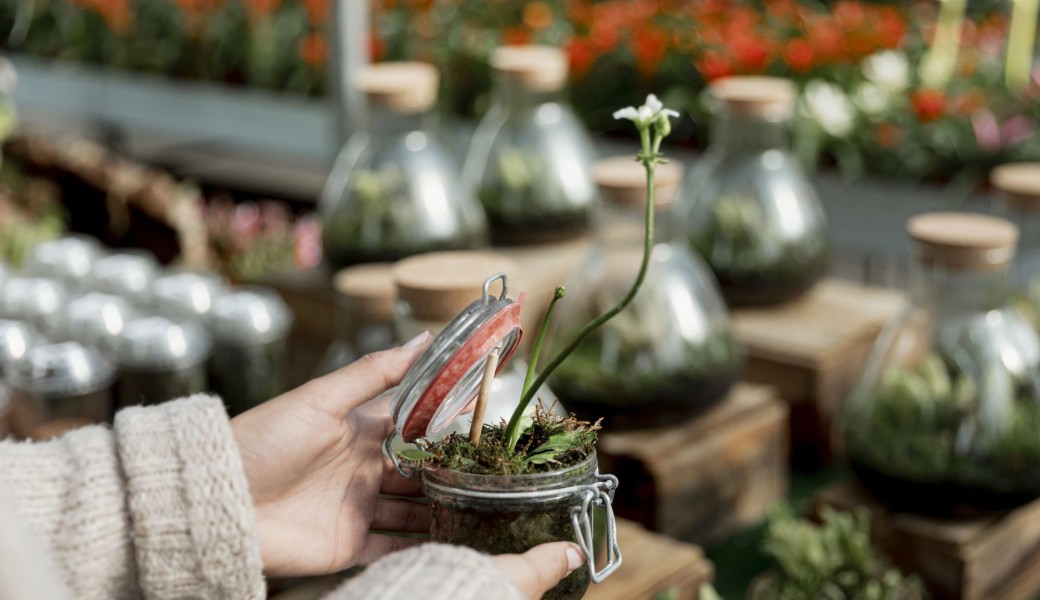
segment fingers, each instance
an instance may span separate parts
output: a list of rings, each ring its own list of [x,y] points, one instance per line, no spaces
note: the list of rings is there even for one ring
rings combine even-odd
[[[569,542],[555,542],[537,546],[522,554],[505,554],[492,557],[492,562],[520,592],[532,599],[540,598],[563,578],[584,564],[583,555],[577,545]]]
[[[420,538],[409,538],[393,536],[381,534],[369,534],[361,551],[358,555],[358,560],[356,564],[361,566],[370,564],[385,555],[415,546],[419,545],[427,540]]]
[[[381,498],[377,500],[371,529],[397,533],[428,533],[430,529],[431,517],[430,505],[407,500]]]
[[[386,458],[380,486],[380,493],[401,496],[408,496],[419,497],[423,496],[421,477],[417,474],[411,478],[406,478],[400,475],[389,459]]]
[[[312,381],[305,386],[308,395],[318,407],[332,414],[342,416],[364,403],[399,383],[409,368],[429,344],[432,338],[428,332],[424,332],[403,346],[398,348],[366,355],[353,363],[330,374]]]

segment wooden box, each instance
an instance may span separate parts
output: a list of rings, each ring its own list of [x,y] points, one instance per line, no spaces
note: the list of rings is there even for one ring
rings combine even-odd
[[[619,516],[638,522],[655,531],[700,544],[705,544],[764,520],[771,505],[785,495],[788,481],[788,457],[787,407],[769,387],[739,383],[722,402],[693,419],[673,426],[628,432],[604,432],[598,444],[600,471],[617,474],[620,482],[615,498],[615,510]]]
[[[870,287],[835,279],[826,279],[802,298],[777,306],[737,308],[732,311],[732,320],[736,335],[747,349],[746,381],[774,386],[791,407],[791,445],[796,464],[814,467],[830,462],[834,453],[830,432],[834,417],[858,376],[882,327],[901,312],[905,303],[901,292],[883,288]]]
[[[815,502],[817,510],[825,505],[847,510],[863,504],[872,511],[872,536],[876,544],[886,552],[902,571],[919,574],[937,600],[1031,600],[1040,594],[1040,520],[1040,500],[1012,511],[973,518],[939,519],[890,511],[854,484],[838,484],[819,493]]]

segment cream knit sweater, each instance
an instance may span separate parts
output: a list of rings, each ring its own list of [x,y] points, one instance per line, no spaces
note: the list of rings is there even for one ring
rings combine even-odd
[[[239,456],[222,403],[214,397],[199,395],[156,406],[123,409],[117,416],[113,427],[87,427],[45,443],[0,442],[0,600],[261,599],[266,595],[252,503]],[[356,599],[415,600],[523,599],[522,595],[493,568],[488,557],[463,547],[429,544],[385,557],[329,596],[327,600]]]

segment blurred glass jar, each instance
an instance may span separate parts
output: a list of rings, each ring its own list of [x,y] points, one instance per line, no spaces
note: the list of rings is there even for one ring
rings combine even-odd
[[[604,419],[605,426],[615,428],[655,426],[685,418],[723,397],[743,369],[743,353],[732,334],[727,310],[711,271],[681,243],[656,242],[653,249],[645,281],[629,306],[585,339],[553,375],[551,382],[570,410],[587,420]],[[645,243],[646,184],[644,167],[629,157],[618,157],[597,161],[593,171],[604,202],[591,251],[568,279],[566,296],[557,309],[551,339],[552,355],[559,351],[585,324],[617,304],[629,290],[639,271]],[[667,240],[667,232],[659,230],[672,222],[672,205],[681,185],[682,169],[673,163],[657,166],[655,182],[655,227]]]
[[[46,342],[30,325],[21,322],[9,320],[0,320],[0,439],[6,437],[11,431],[11,423],[13,408],[12,390],[7,380],[7,372],[18,362],[24,359],[31,349]]]
[[[336,327],[336,338],[327,351],[317,375],[327,374],[351,363],[369,353],[388,349],[394,345],[394,305],[396,297],[396,289],[391,271],[392,265],[386,262],[350,267],[337,273],[333,279],[336,303],[335,321]]]
[[[145,306],[149,303],[151,286],[160,273],[159,264],[151,253],[141,250],[134,250],[115,253],[97,259],[94,263],[83,287],[87,290],[117,295],[138,306]]]
[[[159,277],[153,283],[151,289],[150,308],[160,315],[177,322],[188,320],[205,321],[218,297],[228,292],[228,284],[224,278],[214,273],[182,271],[165,274]]]
[[[22,321],[31,325],[46,336],[55,333],[55,329],[60,321],[60,317],[69,300],[69,295],[65,286],[58,281],[40,277],[13,276],[0,289],[0,318]]]
[[[209,330],[215,343],[209,366],[210,387],[223,398],[233,416],[269,400],[286,391],[288,374],[288,340],[293,321],[292,312],[277,293],[262,287],[248,287],[217,297],[209,318]]]
[[[100,351],[109,358],[114,347],[114,341],[123,331],[127,322],[133,317],[134,311],[129,303],[121,297],[97,292],[89,292],[69,302],[59,317],[55,329],[55,339],[66,341],[76,341]]]
[[[1018,233],[1014,225],[1002,219],[969,213],[930,213],[911,218],[907,226],[914,243],[915,260],[911,277],[911,308],[879,337],[865,370],[844,408],[842,427],[847,455],[855,475],[873,492],[895,507],[931,513],[944,513],[963,505],[992,509],[1016,506],[1040,495],[1040,338],[1008,303],[1009,273]]]
[[[481,299],[485,281],[497,273],[506,273],[510,281],[515,281],[516,265],[510,258],[488,252],[442,252],[413,257],[399,262],[392,269],[397,288],[397,306],[395,314],[395,327],[399,340],[409,340],[427,330],[435,337],[460,313],[472,303]],[[524,360],[515,355],[502,369],[492,384],[484,418],[484,424],[496,424],[510,419],[519,402],[527,367]],[[538,403],[532,402],[528,410],[533,411],[536,404],[562,417],[568,414],[547,385],[538,391]],[[466,414],[459,417],[454,424],[438,437],[443,437],[453,432],[469,434],[472,414]],[[503,288],[499,280],[493,283],[488,292],[498,298]],[[517,292],[512,290],[510,297],[517,298]]]
[[[796,158],[788,151],[788,122],[796,103],[796,91],[792,81],[769,77],[730,77],[713,82],[708,90],[715,110],[711,126],[711,145],[702,159],[692,168],[677,213],[683,228],[677,234],[683,235],[714,271],[726,300],[733,305],[782,303],[806,291],[827,271],[829,244],[826,218],[820,201]]]
[[[85,425],[109,421],[113,413],[111,387],[116,375],[116,367],[95,351],[75,341],[37,346],[28,351],[24,359],[13,363],[6,376],[12,389],[13,410],[11,417],[12,430],[16,436],[35,439],[46,439]]]
[[[104,254],[96,239],[84,236],[67,236],[58,239],[39,243],[30,250],[25,261],[23,272],[28,275],[53,279],[61,282],[70,290],[74,290],[81,286],[89,275],[94,262]]]
[[[116,409],[138,404],[151,405],[203,392],[207,389],[207,361],[211,355],[212,342],[201,326],[191,321],[179,324],[160,316],[147,316],[130,320],[114,340],[113,353],[120,370],[116,391]]]
[[[435,104],[440,76],[431,64],[408,62],[370,65],[360,75],[356,84],[367,97],[370,127],[353,135],[338,156],[319,200],[319,210],[322,216],[324,253],[335,268],[366,262],[392,261],[411,255],[434,250],[478,247],[486,242],[486,223],[479,205],[469,191],[459,184],[459,167],[423,122]]]
[[[1020,241],[1012,271],[1013,286],[1012,301],[1015,306],[1036,330],[1040,331],[1040,163],[1014,163],[999,166],[990,173],[990,182],[998,193],[995,203],[995,213],[1017,225],[1020,230]]]
[[[490,62],[495,76],[494,103],[481,122],[473,138],[463,170],[463,179],[477,194],[487,214],[493,243],[510,245],[544,243],[577,237],[586,233],[597,196],[590,172],[593,150],[587,135],[569,105],[562,100],[561,91],[567,82],[568,66],[565,53],[557,48],[538,46],[504,46],[493,51]]]

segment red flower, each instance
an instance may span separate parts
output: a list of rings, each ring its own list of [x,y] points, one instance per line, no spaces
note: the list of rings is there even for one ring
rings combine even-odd
[[[588,38],[579,38],[575,37],[567,41],[564,47],[569,59],[571,73],[577,78],[583,77],[584,75],[595,61],[597,57]]]
[[[815,53],[812,45],[807,41],[803,39],[794,39],[788,42],[784,50],[784,58],[788,66],[792,71],[799,72],[805,72],[811,70],[814,65]]]
[[[593,25],[591,29],[590,35],[593,47],[600,53],[604,53],[612,51],[617,45],[619,39],[618,28],[605,21],[596,21]]]
[[[268,19],[273,12],[280,6],[282,0],[243,0],[249,18],[255,20],[260,21]]]
[[[319,67],[325,64],[328,56],[328,47],[323,33],[311,33],[301,39],[298,45],[298,53],[301,59],[307,64],[313,67]]]
[[[322,26],[328,21],[331,10],[331,0],[301,0],[303,6],[308,15],[308,19],[311,25],[317,27]]]
[[[941,91],[932,89],[922,89],[914,92],[911,96],[911,105],[918,120],[923,123],[928,123],[940,120],[946,113],[947,103],[947,99]]]
[[[748,71],[755,72],[763,70],[769,62],[773,53],[770,45],[765,40],[755,37],[747,37],[733,41],[732,48],[733,54],[742,69]]]
[[[635,33],[632,40],[632,48],[637,64],[637,68],[646,76],[653,75],[656,71],[667,50],[667,37],[661,30],[653,28],[642,28]]]
[[[703,54],[698,62],[697,67],[705,81],[710,81],[732,75],[734,72],[732,63],[727,58],[716,52],[707,52]]]
[[[854,30],[858,29],[862,26],[865,16],[864,6],[858,2],[845,0],[839,2],[834,6],[833,13],[834,19],[837,24],[842,27],[849,30]]]
[[[529,44],[533,38],[533,33],[524,26],[506,26],[501,35],[503,44],[508,45],[522,45]]]
[[[876,133],[876,138],[878,142],[882,147],[891,149],[897,146],[901,143],[903,135],[901,130],[895,125],[891,123],[883,123],[878,126]]]

